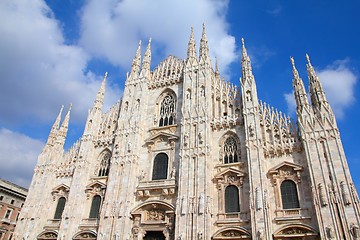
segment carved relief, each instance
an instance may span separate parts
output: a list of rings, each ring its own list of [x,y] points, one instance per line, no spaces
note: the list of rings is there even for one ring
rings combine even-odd
[[[151,209],[152,210],[148,210],[146,216],[147,216],[146,220],[151,221],[164,221],[165,219],[165,211],[161,210]]]

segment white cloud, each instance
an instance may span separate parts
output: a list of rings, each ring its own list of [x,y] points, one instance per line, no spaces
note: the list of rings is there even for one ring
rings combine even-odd
[[[186,56],[186,51],[190,33],[190,27],[194,25],[195,31],[195,37],[199,40],[201,36],[202,26],[202,22],[206,23],[207,36],[209,41],[210,53],[212,57],[218,56],[219,66],[225,73],[229,64],[236,59],[235,44],[235,38],[227,33],[228,28],[225,17],[228,4],[228,0],[179,0],[173,1],[163,0],[151,1],[129,0],[90,0],[83,9],[82,14],[81,38],[80,43],[90,53],[99,58],[105,58],[115,65],[119,65],[128,68],[135,53],[135,50],[140,39],[146,40],[150,37],[154,38],[152,47],[153,53],[159,53],[163,55],[171,54],[183,58]]]
[[[294,95],[294,91],[290,93],[286,93],[284,94],[285,100],[287,104],[288,113],[289,115],[293,115],[295,113],[296,109],[296,103]]]
[[[344,118],[345,110],[355,101],[354,92],[354,88],[357,81],[358,76],[348,67],[349,60],[339,60],[328,66],[324,69],[317,71],[317,74],[321,81],[327,98],[330,103],[333,110],[335,114],[338,118]]]
[[[59,24],[54,17],[52,12],[43,0],[26,0],[22,1],[2,0],[0,4],[0,75],[2,79],[0,83],[0,107],[1,119],[0,124],[8,124],[29,119],[39,121],[46,121],[53,120],[62,104],[73,102],[72,121],[84,119],[100,85],[101,76],[96,76],[92,73],[85,70],[90,57],[80,47],[72,45],[66,45]],[[108,90],[108,96],[112,102],[116,102],[118,89]]]
[[[0,131],[0,163],[1,167],[0,170],[0,174],[1,178],[8,180],[17,184],[24,187],[28,187],[30,183],[32,176],[32,171],[36,164],[38,155],[39,155],[44,145],[44,143],[38,140],[34,139],[22,134],[11,131],[7,129],[2,128]]]
[[[355,101],[354,90],[358,78],[357,74],[352,71],[349,66],[349,59],[343,60],[338,60],[322,69],[317,69],[316,73],[320,80],[323,86],[324,91],[329,102],[337,118],[341,119],[345,116],[345,112],[348,107]],[[284,96],[288,106],[288,113],[295,112],[296,107],[294,98],[293,93],[285,93]]]

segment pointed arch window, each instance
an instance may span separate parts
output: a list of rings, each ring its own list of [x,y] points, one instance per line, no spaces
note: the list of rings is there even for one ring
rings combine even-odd
[[[101,201],[101,197],[99,195],[95,195],[92,200],[92,201],[89,217],[90,218],[98,219],[99,217]]]
[[[59,220],[61,219],[65,206],[66,201],[65,197],[60,197],[58,200],[58,201],[54,217],[54,219]]]
[[[175,99],[172,95],[168,95],[167,94],[161,103],[160,112],[160,116],[159,125],[160,127],[163,126],[173,125],[175,122],[175,113],[176,109],[175,104]]]
[[[154,160],[153,169],[152,180],[154,180],[167,179],[168,163],[168,155],[164,153],[161,153],[157,154]]]
[[[225,164],[238,162],[238,156],[237,152],[238,148],[237,143],[234,137],[231,136],[227,138],[224,144],[224,148],[223,161]]]
[[[281,183],[281,194],[283,209],[289,209],[298,208],[300,207],[299,202],[298,196],[296,183],[294,181],[290,180],[286,180]]]
[[[108,176],[109,172],[110,164],[111,153],[107,151],[105,151],[102,155],[100,159],[101,159],[100,168],[99,166],[98,176]]]
[[[233,185],[230,185],[226,187],[225,192],[225,213],[227,213],[240,212],[239,195],[239,191],[237,187]]]

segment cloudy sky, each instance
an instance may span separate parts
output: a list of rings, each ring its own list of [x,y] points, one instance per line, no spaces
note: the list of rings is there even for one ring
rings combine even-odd
[[[191,26],[195,27],[195,36],[198,42],[201,36],[202,23],[206,24],[211,56],[218,59],[221,72],[228,80],[239,85],[241,38],[244,37],[252,62],[258,90],[259,98],[282,111],[294,116],[294,102],[292,92],[292,75],[289,57],[293,56],[300,74],[307,86],[306,63],[305,54],[308,53],[323,84],[328,98],[336,114],[345,150],[352,173],[360,171],[360,157],[356,139],[360,136],[359,112],[360,40],[359,16],[360,1],[309,1],[185,0],[30,0],[1,0],[0,6],[0,177],[28,187],[38,155],[43,147],[52,124],[61,106],[73,103],[69,134],[66,144],[67,148],[81,136],[87,111],[92,105],[104,73],[109,72],[105,106],[109,107],[121,98],[126,73],[129,69],[138,43],[142,39],[144,49],[148,39],[152,36],[152,69],[170,53],[184,59]],[[353,174],[355,184],[360,188],[360,176]]]

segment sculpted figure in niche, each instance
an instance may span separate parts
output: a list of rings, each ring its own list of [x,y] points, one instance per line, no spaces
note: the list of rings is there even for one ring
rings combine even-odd
[[[171,173],[170,172],[170,177],[171,179],[175,179],[176,175],[176,169],[177,168],[173,167]]]
[[[329,227],[326,227],[326,232],[328,239],[334,239],[335,236],[334,231],[331,226],[327,226]]]
[[[184,146],[187,146],[188,145],[188,141],[189,137],[188,133],[185,133],[184,138]]]
[[[352,222],[350,230],[352,235],[354,238],[355,239],[360,239],[360,231],[359,226],[353,223]]]

